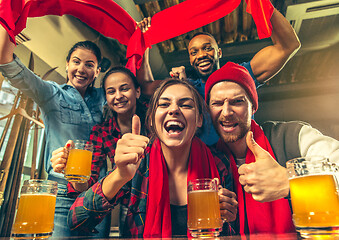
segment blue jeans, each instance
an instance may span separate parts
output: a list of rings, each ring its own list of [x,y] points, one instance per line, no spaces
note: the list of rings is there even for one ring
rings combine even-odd
[[[99,225],[95,226],[99,233],[88,233],[81,231],[71,231],[67,223],[67,218],[69,210],[73,203],[74,203],[75,199],[67,197],[66,192],[67,194],[67,186],[63,184],[58,184],[58,192],[56,202],[54,221],[54,226],[53,237],[64,237],[79,236],[83,236],[97,238],[106,238],[109,236],[110,228],[110,222],[111,218],[110,214],[104,218],[104,219]]]

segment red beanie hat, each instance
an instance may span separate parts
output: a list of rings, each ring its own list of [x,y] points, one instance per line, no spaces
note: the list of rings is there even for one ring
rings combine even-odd
[[[208,105],[209,98],[209,93],[212,87],[217,83],[223,81],[229,81],[234,82],[242,86],[245,90],[249,96],[252,102],[254,109],[254,113],[258,108],[258,97],[255,84],[253,79],[246,68],[235,63],[231,62],[227,62],[223,67],[219,69],[212,73],[206,82],[205,87],[205,100]]]

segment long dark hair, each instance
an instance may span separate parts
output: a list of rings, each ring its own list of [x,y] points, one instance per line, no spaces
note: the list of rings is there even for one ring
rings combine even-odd
[[[99,67],[102,60],[102,57],[100,48],[94,43],[90,41],[80,41],[82,42],[78,42],[72,46],[72,47],[69,51],[66,58],[67,64],[70,60],[71,56],[73,52],[80,48],[83,49],[85,49],[91,51],[96,57],[98,63],[98,67]],[[95,80],[87,87],[91,88],[94,86]],[[67,80],[68,82],[68,78],[67,76]]]

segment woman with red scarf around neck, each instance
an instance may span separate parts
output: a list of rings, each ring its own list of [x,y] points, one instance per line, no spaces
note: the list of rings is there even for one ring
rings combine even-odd
[[[230,191],[233,183],[229,171],[229,162],[222,154],[212,153],[206,145],[195,136],[196,131],[202,125],[204,106],[202,99],[195,89],[189,83],[179,80],[171,79],[164,82],[156,91],[150,103],[146,119],[146,123],[153,137],[150,139],[140,134],[140,119],[135,114],[132,124],[132,133],[127,133],[118,141],[115,156],[115,166],[114,170],[84,193],[79,196],[71,208],[68,218],[69,226],[73,229],[91,231],[112,208],[119,203],[128,206],[128,211],[125,225],[123,229],[122,237],[163,237],[182,236],[187,234],[187,184],[190,180],[200,178],[219,178],[221,186],[219,192],[221,216],[229,222],[234,221],[237,213],[236,195]],[[229,234],[231,230],[230,225],[225,223],[223,234]]]

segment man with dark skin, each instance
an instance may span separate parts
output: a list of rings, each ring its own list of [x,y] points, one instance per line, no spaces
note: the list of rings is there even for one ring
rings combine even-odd
[[[272,27],[272,32],[271,37],[273,44],[262,49],[257,53],[255,55],[248,64],[250,66],[245,66],[249,71],[259,84],[269,80],[280,71],[289,59],[297,52],[301,45],[295,32],[287,20],[278,10],[274,9],[271,19]],[[190,64],[201,79],[201,83],[205,83],[208,77],[216,70],[220,68],[219,60],[222,56],[222,52],[213,36],[207,33],[197,33],[191,40],[189,44],[188,49]],[[172,68],[170,75],[181,79],[187,79],[184,65],[179,67]]]

